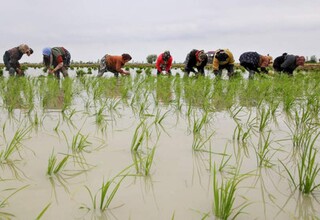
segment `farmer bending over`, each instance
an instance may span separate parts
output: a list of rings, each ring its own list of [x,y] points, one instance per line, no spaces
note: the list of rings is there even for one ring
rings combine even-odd
[[[306,59],[302,56],[294,55],[288,55],[287,53],[283,53],[282,56],[277,57],[274,61],[273,66],[274,70],[281,73],[281,72],[286,73],[290,76],[293,76],[293,71],[299,66],[304,66],[305,60]]]
[[[43,60],[44,64],[48,70],[48,74],[54,74],[59,80],[60,78],[60,72],[62,72],[62,73],[65,78],[68,77],[68,68],[70,65],[71,56],[68,50],[67,50],[63,47],[55,47],[51,48],[49,47],[47,47],[42,50],[43,55]]]
[[[213,71],[216,77],[221,77],[223,68],[224,69],[227,69],[229,78],[233,76],[234,72],[234,58],[232,53],[227,49],[220,49],[216,51],[213,59]]]
[[[130,75],[130,72],[126,71],[122,69],[124,65],[132,59],[132,57],[128,54],[125,53],[120,56],[115,56],[106,54],[101,60],[100,62],[99,71],[97,77],[101,77],[104,73],[105,72],[109,71],[115,74],[113,76],[118,77],[120,72],[121,75]]]
[[[19,76],[24,76],[24,72],[21,69],[19,61],[25,53],[28,57],[29,56],[34,53],[33,52],[33,51],[28,45],[24,44],[22,44],[18,46],[6,51],[3,57],[3,60],[7,71],[9,71],[10,76],[11,76],[15,75],[15,73]]]
[[[185,71],[188,77],[190,73],[190,72],[194,72],[197,76],[199,73],[203,76],[205,75],[204,70],[205,66],[207,65],[208,59],[207,55],[205,54],[203,50],[201,50],[193,49],[193,50],[189,52],[186,58],[185,63]],[[196,72],[194,68],[198,69],[197,70],[197,72]]]
[[[241,67],[242,65],[249,73],[249,79],[252,79],[254,75],[257,71],[259,73],[261,72],[268,73],[267,69],[266,69],[272,61],[272,57],[270,56],[265,56],[261,55],[256,52],[246,52],[242,54],[241,55],[239,59]]]
[[[169,51],[165,51],[165,52],[160,54],[157,59],[156,63],[157,75],[159,76],[160,74],[167,75],[165,74],[171,75],[171,71],[172,63],[173,59]]]

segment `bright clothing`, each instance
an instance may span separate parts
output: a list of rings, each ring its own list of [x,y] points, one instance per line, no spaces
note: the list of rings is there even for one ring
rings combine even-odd
[[[169,72],[171,70],[172,64],[173,59],[171,55],[170,57],[166,62],[163,58],[163,54],[165,53],[161,53],[158,57],[156,63],[156,67],[159,73],[160,72],[164,71]]]
[[[216,51],[215,50],[215,54],[213,60],[213,70],[219,70],[219,67],[220,65],[223,66],[227,64],[231,64],[234,65],[235,59],[234,61],[234,57],[230,50],[226,49],[220,49]],[[224,61],[220,60],[216,57],[219,52],[221,53],[225,53],[227,56],[227,57]]]
[[[122,74],[126,74],[126,72],[122,69],[125,64],[125,60],[124,60],[123,56],[118,56],[110,55],[106,54],[101,60],[100,63],[98,77],[100,77],[102,76],[104,72],[110,71],[110,72],[114,73],[115,76],[118,77],[119,73]]]

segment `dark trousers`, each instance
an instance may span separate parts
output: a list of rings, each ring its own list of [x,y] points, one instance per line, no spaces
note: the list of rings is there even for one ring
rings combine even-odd
[[[228,73],[228,77],[232,77],[234,73],[234,65],[232,64],[228,64],[224,65],[221,65],[219,66],[219,70],[214,71],[215,76],[217,76],[221,77],[222,73],[223,68],[224,69],[227,69]]]

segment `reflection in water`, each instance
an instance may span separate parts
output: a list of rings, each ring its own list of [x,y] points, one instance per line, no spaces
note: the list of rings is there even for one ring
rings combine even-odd
[[[24,109],[29,111],[33,110],[34,104],[34,93],[32,84],[33,82],[28,79],[24,77],[22,78],[11,77],[7,79],[1,77],[0,84],[0,93],[2,97],[3,103],[3,105],[8,111],[10,114],[15,109]]]
[[[61,83],[60,81],[50,78],[47,79],[49,80],[41,82],[44,84],[42,84],[43,88],[41,96],[42,98],[42,105],[44,109],[53,110],[65,110],[71,103],[71,93],[72,87],[70,88],[68,84],[67,85],[68,80],[65,80]]]
[[[279,206],[279,212],[274,216],[276,217],[283,213],[286,209],[286,207],[292,205],[289,203],[294,203],[295,201],[295,204],[293,204],[294,209],[293,210],[295,211],[290,212],[290,216],[291,215],[293,219],[304,219],[302,220],[309,219],[319,219],[319,210],[314,206],[318,206],[320,204],[319,199],[319,195],[315,194],[306,195],[301,192],[297,190],[294,190],[290,195],[285,197],[287,198],[284,203],[280,208]]]
[[[319,210],[314,207],[314,203],[318,203],[319,205],[319,202],[316,197],[317,196],[311,195],[305,195],[300,192],[298,194],[298,198],[296,198],[296,213],[295,215],[297,219],[318,219],[320,218],[319,214]]]
[[[160,77],[157,79],[156,86],[156,98],[157,102],[161,103],[167,106],[168,105],[174,100],[173,95],[172,86],[172,82],[171,77]]]
[[[24,178],[28,178],[23,171],[19,166],[21,161],[16,160],[12,161],[13,160],[8,160],[6,161],[2,161],[0,162],[1,172],[0,181],[2,181],[14,178],[18,180],[23,180]],[[11,175],[10,176],[10,177],[7,176]]]
[[[195,179],[198,179],[198,183],[202,186],[203,178],[205,178],[205,182],[208,183],[208,181],[207,177],[210,172],[212,167],[210,166],[212,165],[210,159],[211,159],[210,154],[209,154],[206,152],[197,151],[193,151],[192,155],[193,157],[193,163],[192,182],[194,184],[196,184]]]

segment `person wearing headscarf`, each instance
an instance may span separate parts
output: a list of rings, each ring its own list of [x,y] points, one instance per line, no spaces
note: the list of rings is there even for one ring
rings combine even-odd
[[[288,55],[287,53],[283,53],[282,55],[278,57],[274,60],[273,67],[276,72],[281,72],[286,73],[291,76],[293,75],[293,71],[299,66],[304,66],[305,60],[304,56],[292,55]]]
[[[253,77],[256,72],[259,73],[261,72],[268,73],[267,69],[266,69],[272,61],[272,57],[268,55],[266,56],[258,54],[260,53],[254,52],[246,52],[242,54],[241,54],[239,59],[240,63],[240,65],[244,67],[249,73],[249,77],[250,79],[253,78]]]
[[[189,76],[190,72],[194,72],[196,75],[199,74],[203,76],[205,75],[205,73],[204,69],[207,64],[208,60],[207,54],[202,50],[193,49],[193,50],[189,52],[186,58],[185,63],[185,68],[184,68],[187,75]],[[196,72],[194,68],[198,69],[197,70]]]
[[[98,73],[97,77],[101,77],[104,73],[108,71],[114,73],[115,77],[118,77],[120,72],[121,75],[130,75],[130,72],[126,71],[122,69],[124,65],[132,59],[132,58],[129,54],[125,53],[120,56],[110,55],[106,54],[100,61],[100,64]]]
[[[21,69],[21,67],[19,61],[25,53],[28,57],[29,56],[34,53],[33,52],[33,51],[28,45],[24,44],[22,44],[9,50],[5,51],[3,58],[4,64],[6,68],[7,72],[8,70],[11,77],[12,76],[16,73],[18,76],[22,76],[25,74],[24,73]]]
[[[227,69],[229,78],[233,76],[234,72],[234,63],[235,61],[233,55],[229,49],[220,49],[216,51],[215,50],[215,54],[213,58],[213,71],[215,75],[216,76],[221,77],[223,68],[224,69]]]
[[[55,47],[51,48],[49,47],[45,47],[42,52],[43,56],[43,62],[47,69],[49,74],[54,74],[59,80],[60,78],[60,73],[62,73],[65,78],[68,77],[68,68],[70,65],[71,55],[69,51],[63,47]]]
[[[173,59],[169,51],[164,51],[166,52],[161,53],[158,57],[156,61],[156,63],[157,75],[164,74],[166,74],[171,75],[171,71],[172,63]]]

